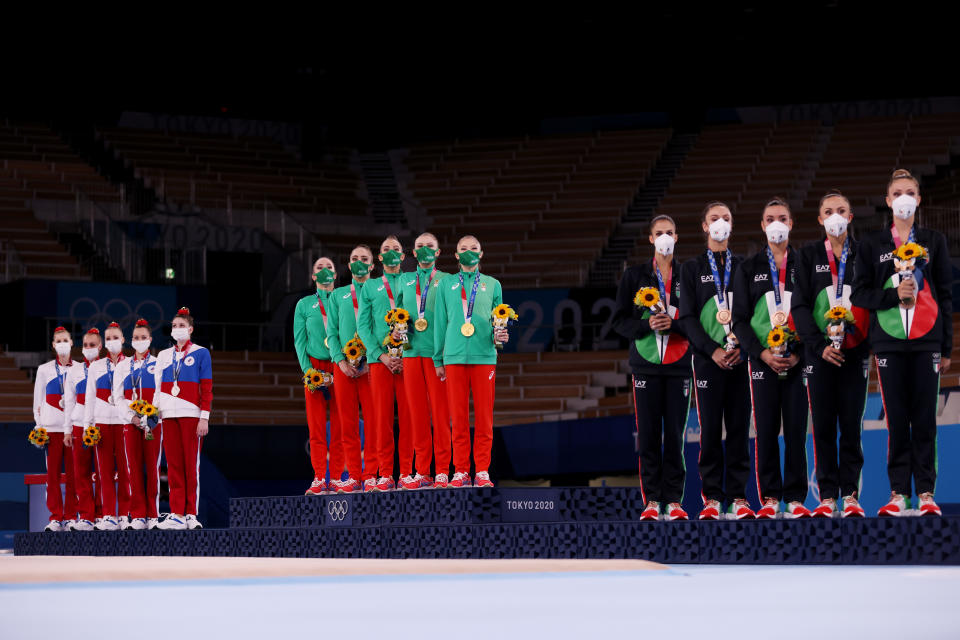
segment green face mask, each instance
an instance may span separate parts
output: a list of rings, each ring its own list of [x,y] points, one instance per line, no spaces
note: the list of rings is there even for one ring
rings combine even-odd
[[[402,255],[399,251],[389,250],[380,254],[384,266],[390,268],[399,266],[402,261]]]
[[[437,250],[427,246],[425,246],[415,250],[415,255],[418,262],[422,264],[431,264],[435,261]]]
[[[359,277],[364,277],[369,274],[371,265],[370,265],[359,260],[352,262],[349,266],[350,270],[354,276]]]
[[[327,268],[323,268],[314,274],[314,279],[318,285],[328,285],[333,283],[335,279],[335,275],[333,271]]]
[[[458,254],[458,260],[460,264],[468,267],[476,265],[480,261],[480,256],[479,252],[473,251],[468,250]]]

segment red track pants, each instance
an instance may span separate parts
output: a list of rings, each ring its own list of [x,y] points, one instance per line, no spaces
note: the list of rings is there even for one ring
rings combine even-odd
[[[327,473],[328,451],[329,459],[330,480],[340,480],[344,467],[344,450],[341,437],[341,424],[336,403],[336,381],[328,390],[330,397],[329,402],[320,389],[312,393],[304,388],[307,419],[309,434],[311,464],[318,479],[325,480]],[[311,357],[311,363],[314,369],[333,374],[337,367],[329,361],[321,361]],[[327,411],[329,407],[330,443],[327,442]]]
[[[433,358],[421,357],[404,358],[404,383],[413,431],[413,441],[417,472],[423,475],[430,475],[430,463],[435,454],[437,474],[448,474],[451,460],[451,431],[445,383],[437,377]],[[433,428],[431,433],[431,417]]]
[[[130,518],[159,518],[159,508],[160,463],[163,431],[162,425],[158,425],[153,431],[154,440],[146,440],[144,431],[135,425],[124,425],[123,433],[124,447],[131,498]]]
[[[336,407],[339,418],[343,451],[350,478],[360,481],[376,477],[378,468],[375,432],[374,407],[369,374],[363,374],[355,379],[343,373],[338,366],[334,365],[334,386],[336,390]],[[363,407],[365,441],[362,455],[359,425],[359,410]]]
[[[75,487],[73,457],[71,451],[64,451],[64,433],[52,433],[48,434],[50,439],[46,447],[47,482],[46,499],[47,508],[50,512],[50,521],[72,520],[76,518],[77,510],[77,497]],[[65,468],[66,479],[65,486],[66,495],[64,499],[61,493],[60,477],[61,473],[61,463]],[[74,440],[73,446],[82,446],[81,442]]]
[[[96,515],[97,507],[101,501],[99,482],[95,495],[92,475],[95,463],[95,455],[96,447],[85,448],[82,442],[84,427],[73,425],[73,445],[72,449],[74,480],[78,504],[79,518],[94,522]]]
[[[375,410],[377,457],[380,477],[393,477],[394,467],[393,409],[395,399],[399,416],[399,436],[397,447],[401,475],[411,475],[413,462],[413,447],[409,413],[403,386],[403,374],[393,374],[383,363],[372,363],[370,367],[371,385]]]
[[[195,417],[163,418],[163,450],[166,456],[170,499],[170,512],[179,515],[197,515],[199,496],[199,465],[202,440],[197,434],[197,426],[199,419]]]
[[[98,482],[101,486],[102,508],[102,516],[129,516],[130,498],[126,462],[123,447],[123,425],[113,424],[98,424],[101,434],[101,441],[95,446]],[[115,471],[117,480],[114,484]],[[117,509],[119,500],[119,514]]]
[[[472,389],[473,398],[475,429],[473,447],[473,453],[476,472],[489,471],[493,438],[493,410],[495,394],[495,365],[460,365],[453,364],[445,366],[447,395],[449,410],[452,421],[453,443],[453,459],[455,472],[470,473],[470,446],[469,395]]]

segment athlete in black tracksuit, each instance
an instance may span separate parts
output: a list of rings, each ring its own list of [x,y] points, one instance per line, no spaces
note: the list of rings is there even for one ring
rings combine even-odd
[[[786,377],[781,379],[776,372],[762,360],[761,354],[767,347],[767,335],[773,326],[771,320],[774,309],[773,280],[766,247],[740,264],[734,276],[734,289],[737,293],[733,304],[734,332],[749,357],[751,398],[756,432],[755,453],[758,492],[763,508],[757,513],[758,517],[775,517],[781,500],[787,503],[803,503],[807,494],[806,457],[805,447],[808,409],[803,382],[803,353],[798,344],[795,352],[799,357],[798,363],[786,372]],[[782,310],[788,314],[788,325],[795,326],[789,312],[797,267],[797,251],[788,246]],[[778,436],[782,418],[784,435],[784,463],[782,479]],[[779,274],[783,265],[777,265]]]
[[[639,445],[641,490],[646,506],[653,502],[668,506],[682,502],[685,477],[685,465],[683,453],[685,428],[690,402],[690,350],[682,328],[676,320],[678,300],[681,296],[679,271],[675,269],[669,286],[673,320],[667,341],[659,340],[650,326],[650,312],[634,306],[634,297],[641,287],[658,287],[658,281],[651,261],[626,269],[619,286],[613,320],[613,328],[630,341],[629,361],[633,376],[635,411]]]
[[[814,512],[814,516],[831,516],[834,508],[824,500],[837,501],[838,495],[844,498],[843,516],[863,516],[862,511],[856,502],[859,495],[863,457],[861,435],[868,383],[869,366],[868,317],[864,310],[851,305],[850,298],[855,272],[858,243],[845,232],[838,240],[841,247],[846,246],[846,261],[843,265],[843,248],[838,253],[828,239],[812,242],[800,250],[792,308],[798,332],[805,347],[807,388],[813,424],[815,466],[821,506]],[[856,321],[851,328],[848,323],[846,336],[841,344],[842,364],[838,365],[827,359],[835,354],[831,341],[827,338],[825,314],[838,303],[854,313]],[[843,292],[838,302],[835,280],[843,269]],[[838,421],[839,425],[839,457],[837,443]]]
[[[698,460],[704,506],[701,519],[714,519],[714,514],[709,509],[710,500],[718,502],[720,513],[725,499],[730,502],[730,512],[739,517],[753,517],[745,502],[745,489],[750,470],[748,447],[750,415],[749,380],[745,353],[741,353],[731,337],[731,349],[736,351],[734,364],[727,365],[723,358],[730,353],[726,348],[733,323],[721,324],[716,318],[724,299],[718,292],[718,283],[728,301],[725,306],[729,311],[735,294],[732,275],[724,288],[726,264],[730,260],[732,274],[742,261],[741,257],[730,254],[723,242],[724,250],[707,251],[682,265],[680,322],[693,348],[694,395],[700,428],[700,452]],[[715,278],[708,251],[713,255],[719,283]],[[724,424],[726,428],[726,446],[722,441]],[[733,500],[743,500],[735,510]]]
[[[908,311],[901,310],[892,252],[897,246],[891,229],[871,233],[864,236],[859,246],[852,302],[870,310],[870,339],[875,354],[888,430],[888,474],[892,492],[891,503],[881,509],[880,515],[900,515],[910,505],[911,483],[920,499],[921,513],[939,513],[932,496],[936,482],[936,416],[941,358],[949,358],[952,348],[952,269],[945,236],[936,230],[915,227],[912,215],[907,222],[912,226],[897,233],[904,242],[912,239],[928,251],[929,260],[916,269],[915,278],[919,288],[915,306]],[[897,509],[888,508],[901,496],[903,501]]]

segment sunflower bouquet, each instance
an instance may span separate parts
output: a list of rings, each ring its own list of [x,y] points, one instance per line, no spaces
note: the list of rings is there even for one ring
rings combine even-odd
[[[403,356],[403,351],[410,348],[409,342],[402,340],[398,340],[394,338],[392,333],[389,333],[384,339],[382,343],[385,351],[390,357],[399,358]]]
[[[318,389],[323,392],[324,397],[331,395],[327,389],[333,384],[333,375],[329,373],[310,367],[303,376],[303,387],[312,394]]]
[[[492,310],[491,317],[492,325],[495,330],[502,330],[514,325],[517,321],[519,317],[517,313],[507,304],[500,304]],[[495,340],[495,345],[497,349],[502,349],[503,344]]]
[[[643,287],[636,292],[634,299],[635,306],[644,309],[648,309],[651,314],[665,313],[665,308],[661,299],[658,289],[654,287]]]
[[[354,338],[347,342],[343,349],[344,355],[351,366],[358,369],[362,368],[366,354],[366,347],[357,335]]]
[[[767,335],[767,346],[775,356],[783,358],[789,357],[792,347],[799,341],[797,334],[786,326],[782,325],[773,328]],[[779,378],[784,378],[788,375],[784,372],[779,374]]]
[[[408,343],[408,330],[410,318],[409,312],[402,308],[396,308],[389,311],[383,318],[390,327],[390,334],[396,332],[401,336],[399,340],[405,344]]]
[[[82,439],[82,443],[85,448],[89,448],[98,444],[101,439],[101,433],[99,427],[95,426],[89,426],[85,428]]]
[[[159,422],[159,410],[155,405],[142,399],[138,399],[130,404],[129,408],[140,417],[140,428],[144,430],[144,436],[146,440],[154,440],[153,430]]]
[[[40,426],[37,426],[32,429],[28,435],[28,441],[36,447],[41,449],[49,443],[50,438],[46,429]]]
[[[925,248],[914,242],[908,242],[897,247],[893,253],[893,259],[895,270],[900,276],[901,280],[910,280],[914,279],[914,272],[917,267],[922,265],[928,258],[928,254]],[[907,299],[903,301],[910,304],[913,299]]]
[[[855,318],[852,312],[843,306],[838,305],[831,308],[824,314],[824,318],[827,320],[826,333],[834,349],[840,349],[848,327],[855,325]]]

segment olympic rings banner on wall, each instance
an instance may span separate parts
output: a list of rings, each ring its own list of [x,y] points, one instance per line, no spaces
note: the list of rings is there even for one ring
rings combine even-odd
[[[172,286],[156,286],[75,282],[61,282],[57,284],[56,301],[56,315],[82,327],[96,326],[102,329],[109,322],[116,321],[125,331],[133,326],[138,318],[145,318],[155,330],[170,320],[177,307],[177,288]]]

